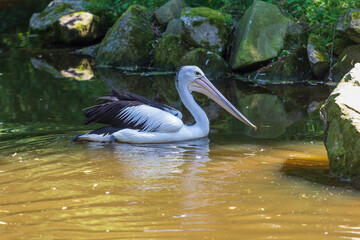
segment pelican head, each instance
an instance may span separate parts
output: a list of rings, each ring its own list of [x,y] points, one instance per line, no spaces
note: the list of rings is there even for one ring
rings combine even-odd
[[[188,86],[189,93],[193,92],[198,92],[203,94],[210,98],[236,118],[238,119],[247,125],[257,130],[257,127],[253,124],[238,110],[226,99],[208,79],[200,68],[196,66],[183,66],[179,71],[177,75],[177,89],[180,85],[183,86]]]

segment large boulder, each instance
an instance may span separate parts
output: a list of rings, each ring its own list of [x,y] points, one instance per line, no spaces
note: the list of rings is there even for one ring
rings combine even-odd
[[[96,45],[89,46],[81,49],[76,50],[74,53],[81,55],[84,55],[89,56],[95,58],[100,47],[100,44],[96,44]]]
[[[154,14],[156,18],[160,24],[165,24],[169,23],[172,19],[179,18],[182,10],[184,8],[189,6],[182,0],[169,0],[166,4],[157,9],[154,13]]]
[[[277,61],[266,66],[261,68],[254,73],[251,74],[251,79],[257,80],[268,80],[274,82],[297,82],[305,80],[309,80],[314,78],[312,72],[310,64],[308,59],[307,52],[306,48],[302,46],[293,51],[287,56],[283,57]]]
[[[203,48],[219,53],[223,52],[228,42],[228,36],[230,28],[231,16],[229,15],[223,14],[219,11],[204,7],[198,7],[196,8],[187,8],[182,11],[181,16],[182,25],[181,34],[183,39],[193,46]]]
[[[164,31],[163,35],[170,34],[179,35],[181,33],[182,23],[180,19],[172,19],[167,25],[165,32]]]
[[[156,67],[169,68],[175,68],[180,66],[180,62],[179,59],[181,59],[186,53],[190,51],[190,47],[187,43],[183,41],[179,35],[168,34],[166,35],[160,39],[154,50],[154,66]]]
[[[344,77],[326,101],[324,105],[321,109],[321,115],[325,125],[325,140],[324,140],[328,155],[330,169],[332,173],[340,177],[354,180],[360,183],[360,102],[359,98],[360,94],[360,63],[357,63],[353,69],[347,74]]]
[[[235,70],[243,68],[253,64],[265,61],[277,56],[278,56],[284,45],[284,40],[289,31],[289,27],[293,28],[294,24],[292,21],[285,17],[276,5],[271,4],[255,0],[236,26],[235,29],[233,39],[231,43],[230,62],[231,68]]]
[[[332,74],[331,79],[332,77],[333,81],[339,82],[345,74],[346,74],[353,68],[355,63],[360,62],[360,44],[356,45],[354,45],[346,47],[341,53],[337,59],[337,61],[332,70]]]
[[[358,43],[360,43],[360,9],[349,9],[344,12],[340,18],[337,25],[336,29],[344,36]]]
[[[354,45],[354,42],[349,39],[345,37],[337,37],[334,39],[333,46],[333,51],[334,55],[339,56],[343,50],[347,47],[351,45]]]
[[[37,33],[46,41],[69,44],[88,44],[104,36],[105,30],[99,17],[89,12],[87,12],[81,1],[69,0],[54,0],[40,13],[34,13],[30,20],[30,30]]]
[[[195,65],[201,68],[207,76],[214,78],[216,78],[225,75],[225,74],[228,70],[228,66],[224,59],[222,57],[215,53],[205,49],[201,48],[197,48],[189,52],[184,56],[182,58],[180,61],[180,65]]]
[[[311,33],[308,40],[307,49],[308,57],[312,70],[314,74],[318,79],[322,79],[329,70],[330,64],[330,59],[326,49],[322,44],[319,38],[321,38],[319,36],[312,34]]]
[[[152,43],[157,37],[152,29],[148,18],[149,12],[147,9],[139,5],[131,5],[128,9],[116,22],[113,26],[107,33],[105,37],[102,41],[96,57],[96,64],[103,66],[124,66],[124,67],[137,65],[138,66],[146,66],[150,64],[151,59]]]

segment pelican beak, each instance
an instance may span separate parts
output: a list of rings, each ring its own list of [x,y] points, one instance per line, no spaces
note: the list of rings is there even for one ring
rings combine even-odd
[[[214,101],[223,108],[235,117],[247,125],[250,126],[256,130],[257,130],[257,127],[253,124],[239,111],[224,97],[208,79],[204,76],[198,78],[193,82],[189,85],[189,90],[201,93],[207,96]]]

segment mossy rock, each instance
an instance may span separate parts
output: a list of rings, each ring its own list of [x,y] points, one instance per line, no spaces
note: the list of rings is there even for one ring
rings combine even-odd
[[[336,28],[339,33],[344,36],[357,43],[360,43],[360,9],[347,9],[349,10],[345,10],[339,20]]]
[[[344,75],[350,71],[354,66],[356,63],[360,62],[360,44],[356,44],[358,45],[353,45],[349,46],[342,51],[333,67],[332,71],[332,75],[331,77],[334,81],[338,82],[342,79]]]
[[[105,32],[103,26],[99,17],[87,12],[76,12],[61,16],[58,20],[58,25],[57,23],[56,28],[57,41],[64,43],[71,44],[87,44],[91,43],[104,36]]]
[[[314,79],[309,61],[307,55],[306,48],[302,46],[291,52],[290,55],[283,57],[277,61],[257,70],[256,72],[251,74],[251,78],[254,78],[262,80],[270,80],[274,82],[297,82],[305,80]]]
[[[181,66],[186,65],[195,65],[201,68],[207,76],[214,78],[216,78],[225,75],[225,74],[228,70],[228,66],[224,59],[222,57],[215,53],[205,49],[201,48],[198,48],[193,50],[188,53],[180,60],[180,64]]]
[[[100,47],[100,44],[95,44],[97,45],[94,45],[80,49],[75,51],[76,54],[85,55],[95,58]]]
[[[188,7],[188,5],[182,0],[169,0],[168,2],[159,8],[153,13],[160,24],[165,24],[169,23],[172,19],[179,18],[180,18],[181,12],[183,8]]]
[[[105,30],[99,17],[85,11],[85,7],[82,5],[82,1],[66,0],[54,1],[49,4],[47,8],[40,13],[34,13],[30,20],[30,30],[39,34],[42,39],[50,43],[80,44],[89,44],[104,36]]]
[[[167,25],[165,32],[164,31],[163,35],[170,34],[178,35],[181,34],[182,23],[180,19],[172,19]]]
[[[289,28],[293,26],[293,22],[289,19],[285,17],[276,5],[255,0],[238,23],[235,28],[233,39],[231,43],[230,60],[231,69],[238,70],[251,65],[269,60],[275,57],[280,53],[284,46],[284,41],[287,34],[288,34]]]
[[[343,37],[337,37],[334,39],[334,43],[333,52],[336,56],[339,56],[343,50],[347,47],[351,45],[354,45],[354,42],[347,38]]]
[[[198,7],[196,8],[186,8],[182,11],[181,16],[182,26],[181,31],[181,35],[183,39],[193,46],[203,48],[219,53],[223,52],[228,42],[228,36],[230,29],[230,25],[232,21],[230,15],[223,14],[219,11],[204,7]]]
[[[154,67],[160,67],[164,68],[173,69],[180,66],[180,60],[186,53],[190,51],[191,46],[184,42],[179,35],[168,34],[160,39],[154,50]]]
[[[321,115],[325,125],[325,137],[324,142],[328,153],[330,170],[333,174],[342,178],[350,179],[360,183],[360,102],[356,100],[360,94],[360,65],[358,62],[353,69],[347,74],[344,77],[326,101],[324,105],[321,109]]]
[[[307,50],[308,57],[312,71],[317,78],[320,79],[324,78],[325,74],[329,72],[330,62],[330,60],[327,49],[324,46],[324,44],[321,39],[320,36],[314,34],[310,34],[308,39]]]
[[[96,58],[96,64],[103,66],[122,66],[126,67],[130,66],[148,66],[151,61],[151,54],[153,41],[157,38],[151,27],[149,17],[149,11],[145,8],[139,5],[132,5],[127,10],[116,22],[113,26],[107,33],[105,37],[102,41]]]

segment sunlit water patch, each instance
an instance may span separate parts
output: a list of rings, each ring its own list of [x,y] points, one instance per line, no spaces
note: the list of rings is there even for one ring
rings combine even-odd
[[[305,168],[321,167],[311,173],[315,176],[328,168],[325,149],[321,143],[249,141],[243,139],[233,140],[229,143],[218,143],[216,134],[210,139],[202,139],[194,141],[159,145],[141,145],[90,143],[80,144],[70,142],[67,135],[60,139],[55,135],[34,138],[30,141],[21,143],[30,150],[10,153],[1,156],[0,175],[1,196],[0,201],[0,230],[4,239],[20,239],[26,235],[26,239],[74,239],[156,239],[160,238],[217,239],[267,239],[299,239],[346,238],[355,239],[359,236],[360,210],[359,195],[358,191],[345,185],[336,186],[319,183],[301,177],[302,173],[311,175]],[[287,174],[296,168],[297,176]]]

